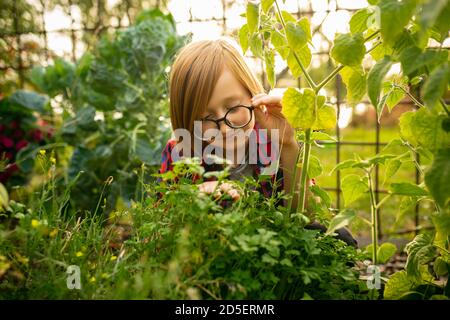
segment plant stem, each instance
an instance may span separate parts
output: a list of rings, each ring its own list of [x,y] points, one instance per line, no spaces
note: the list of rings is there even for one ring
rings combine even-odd
[[[310,87],[314,90],[316,89],[316,85],[315,83],[309,74],[301,61],[298,56],[296,52],[291,48],[291,50],[305,77]],[[280,9],[277,1],[276,0],[274,1],[277,9],[278,15],[279,17],[284,30],[286,30],[286,25]]]
[[[393,84],[393,87],[399,88],[400,89],[411,98],[412,101],[418,106],[422,108],[425,108],[425,106],[418,101],[410,92],[401,86],[397,85],[398,84]]]
[[[377,265],[377,261],[378,239],[378,229],[377,212],[378,210],[374,195],[373,184],[371,173],[371,169],[367,171],[368,181],[369,190],[371,205],[371,211],[372,225],[371,223],[372,231],[372,235],[371,233],[372,239],[373,250],[372,255],[373,265]]]
[[[443,100],[441,97],[440,102],[443,108],[449,117],[450,117],[450,112],[447,105],[444,100],[444,98]]]
[[[298,163],[299,163],[301,152],[303,150],[299,150],[299,151],[296,158],[295,165],[293,172],[293,183],[291,183],[291,187],[290,194],[291,196],[288,203],[288,216],[290,213],[292,208],[292,204],[294,196],[294,192],[296,183],[295,184],[297,173]]]
[[[330,81],[332,80],[337,73],[345,67],[344,65],[340,65],[334,69],[325,79],[318,84],[315,90],[316,93]]]
[[[303,157],[301,174],[300,181],[300,188],[298,197],[298,207],[303,214],[306,210],[306,202],[307,180],[307,175],[309,163],[309,159],[311,150],[311,135],[312,129],[307,129],[305,132],[305,138],[303,152]]]

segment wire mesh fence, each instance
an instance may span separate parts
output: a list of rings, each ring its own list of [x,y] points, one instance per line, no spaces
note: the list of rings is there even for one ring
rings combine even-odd
[[[136,1],[126,0],[121,1],[89,0],[22,0],[18,1],[6,0],[2,5],[0,17],[0,36],[1,40],[0,53],[0,69],[3,86],[23,88],[27,86],[28,73],[33,66],[51,64],[55,58],[60,57],[74,61],[80,58],[84,52],[90,48],[101,35],[119,29],[127,27],[142,8],[159,7],[172,13],[181,33],[191,32],[194,39],[213,38],[224,35],[237,37],[238,27],[244,23],[245,19],[242,15],[247,1],[209,0]],[[346,32],[339,26],[346,26],[352,13],[367,5],[366,1],[332,0],[309,1],[303,0],[288,0],[283,8],[298,17],[306,17],[311,21],[313,37],[313,56],[310,68],[312,75],[319,78],[323,74],[329,73],[334,67],[328,57],[335,32]],[[372,154],[377,154],[389,141],[382,136],[383,117],[380,125],[375,115],[371,114],[368,101],[362,101],[361,105],[369,116],[362,121],[367,130],[374,131],[370,140],[344,139],[341,131],[350,121],[343,125],[339,122],[335,130],[336,142],[326,143],[329,156],[334,157],[335,165],[343,160],[343,151],[347,148],[371,148]],[[343,119],[343,112],[347,110],[344,87],[341,79],[338,75],[334,81],[325,87],[326,93],[331,103],[336,106],[339,120]],[[293,78],[283,61],[277,61],[277,87],[285,87],[290,85],[307,86],[301,76],[298,80]],[[333,178],[334,183],[322,186],[327,190],[335,193],[335,207],[339,210],[342,206],[341,174],[338,170]],[[267,90],[270,89],[261,61],[247,53],[246,59]],[[387,191],[382,188],[380,170],[377,166],[375,173],[375,193],[377,204],[381,195]],[[414,208],[413,218],[416,231],[420,221],[420,206]],[[410,178],[419,183],[422,178],[419,169],[415,168]],[[379,236],[383,237],[382,214],[379,210]],[[406,108],[415,108],[410,100],[405,99],[400,103]],[[416,160],[421,161],[417,155]]]

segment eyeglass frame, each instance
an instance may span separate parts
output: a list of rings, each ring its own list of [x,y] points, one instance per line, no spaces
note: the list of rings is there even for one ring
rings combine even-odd
[[[215,122],[218,130],[220,130],[220,122],[224,121],[227,126],[233,129],[240,129],[246,126],[252,121],[253,117],[253,112],[255,108],[255,106],[251,105],[239,104],[235,106],[234,106],[227,110],[227,111],[223,117],[218,119],[205,119],[208,117],[202,118],[198,121],[210,121]],[[239,107],[243,107],[247,108],[250,112],[250,118],[248,122],[243,125],[238,127],[230,125],[232,124],[227,121],[227,115],[234,109]]]

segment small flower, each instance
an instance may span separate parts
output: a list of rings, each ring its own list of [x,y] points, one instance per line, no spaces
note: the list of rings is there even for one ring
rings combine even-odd
[[[49,234],[50,237],[53,238],[58,234],[58,229],[53,229]]]
[[[109,274],[107,273],[102,273],[101,277],[104,279],[105,279],[109,278]]]
[[[38,152],[42,155],[45,155],[46,154],[46,150],[44,149],[43,149]]]
[[[89,282],[93,283],[96,282],[96,279],[93,275],[89,280]]]
[[[53,157],[51,157],[50,160],[53,165],[56,165],[56,159]]]
[[[31,224],[32,228],[37,228],[41,225],[40,221],[36,219],[32,219]]]
[[[84,255],[83,252],[79,251],[76,253],[76,257],[82,257]]]
[[[118,256],[112,255],[110,259],[112,261],[114,261],[118,258],[116,257]]]

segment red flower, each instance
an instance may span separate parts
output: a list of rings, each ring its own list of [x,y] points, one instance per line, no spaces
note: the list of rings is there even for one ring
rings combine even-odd
[[[0,143],[1,143],[7,148],[12,148],[14,142],[13,141],[13,140],[8,137],[4,136],[0,136]]]
[[[16,150],[18,151],[27,146],[28,145],[28,141],[24,140],[20,140],[16,145]]]
[[[15,130],[13,133],[13,137],[17,139],[21,138],[23,136],[24,132],[21,130]]]
[[[33,140],[36,142],[39,142],[44,139],[43,138],[42,132],[39,129],[35,129],[31,131],[31,135]]]

